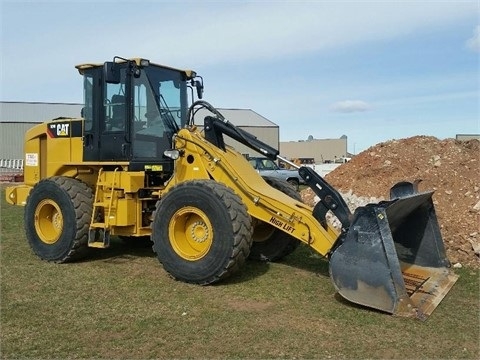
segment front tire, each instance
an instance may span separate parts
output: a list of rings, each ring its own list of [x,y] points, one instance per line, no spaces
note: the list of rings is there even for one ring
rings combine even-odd
[[[268,261],[278,261],[290,254],[297,248],[300,242],[296,238],[265,222],[261,221],[257,221],[254,228],[253,238],[253,242],[249,258],[253,260]],[[271,186],[298,201],[302,201],[300,194],[287,182],[271,177],[264,177],[264,180]]]
[[[42,259],[60,263],[81,259],[88,251],[88,232],[91,218],[93,202],[92,191],[86,184],[75,179],[64,177],[53,177],[39,181],[32,189],[27,199],[24,216],[27,240],[34,253]]]
[[[158,202],[152,228],[153,249],[164,269],[176,279],[186,282],[205,285],[217,282],[233,274],[242,266],[249,254],[252,240],[252,222],[247,210],[240,197],[227,187],[212,180],[196,180],[179,184],[172,189]]]

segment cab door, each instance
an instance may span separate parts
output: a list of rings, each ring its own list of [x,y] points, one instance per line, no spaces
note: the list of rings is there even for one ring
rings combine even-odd
[[[100,125],[99,160],[112,161],[127,160],[131,159],[130,122],[131,103],[130,99],[129,82],[127,79],[125,68],[120,70],[120,83],[104,83],[102,101],[102,113],[100,114]]]
[[[129,99],[128,82],[125,69],[121,69],[120,74],[120,82],[113,84],[104,82],[102,67],[85,70],[84,75],[84,106],[82,110],[82,117],[84,118],[83,141],[83,157],[84,161],[125,161],[131,158],[131,148],[129,139],[130,127],[128,122],[130,118],[129,115],[131,108],[127,99]]]
[[[100,69],[89,69],[84,71],[84,106],[82,110],[81,116],[84,120],[83,129],[83,161],[99,161],[100,128],[100,122],[99,120],[103,111],[101,94],[102,90],[101,81],[101,73]]]

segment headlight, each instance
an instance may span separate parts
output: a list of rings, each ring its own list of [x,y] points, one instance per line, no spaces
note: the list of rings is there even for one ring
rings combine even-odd
[[[173,149],[172,150],[168,150],[164,151],[164,155],[167,157],[172,158],[170,159],[176,160],[180,157],[180,153],[179,150]]]
[[[147,59],[140,59],[140,66],[143,67],[148,67],[150,65],[150,61]]]

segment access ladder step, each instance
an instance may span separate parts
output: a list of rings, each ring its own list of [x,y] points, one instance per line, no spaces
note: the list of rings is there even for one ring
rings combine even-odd
[[[99,202],[95,202],[94,205],[95,207],[99,207],[108,208],[110,204],[108,203],[110,202],[100,201]]]
[[[110,188],[114,188],[115,183],[108,182],[102,181],[96,183],[97,188],[101,186],[102,186]]]
[[[106,224],[105,223],[101,223],[97,222],[98,223],[93,223],[89,226],[94,229],[92,230],[99,229],[104,229],[106,228]]]
[[[108,248],[110,245],[110,231],[105,229],[97,228],[93,228],[91,227],[89,231],[88,241],[88,245],[89,247],[100,248]]]

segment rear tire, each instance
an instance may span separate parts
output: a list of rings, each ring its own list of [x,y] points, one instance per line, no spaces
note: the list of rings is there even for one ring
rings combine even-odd
[[[65,177],[52,177],[40,181],[33,188],[28,196],[25,209],[24,218],[27,240],[34,253],[42,259],[59,263],[68,262],[82,258],[88,251],[88,232],[90,224],[93,204],[92,190],[84,183],[74,179]]]
[[[217,282],[233,274],[242,266],[249,254],[252,240],[252,222],[247,210],[240,197],[227,187],[212,180],[197,180],[179,184],[171,190],[158,202],[152,228],[153,249],[164,269],[176,279],[186,282],[205,285]]]
[[[287,182],[288,183],[294,188],[294,190],[298,191],[299,189],[299,181],[296,179],[288,179]]]
[[[254,260],[267,261],[278,261],[290,254],[297,248],[300,242],[296,238],[267,223],[262,221],[258,221],[254,228],[253,238],[253,242],[249,258]],[[298,201],[302,201],[300,194],[287,182],[271,177],[264,177],[264,180],[271,186]]]

